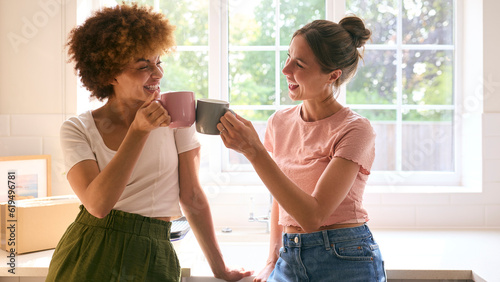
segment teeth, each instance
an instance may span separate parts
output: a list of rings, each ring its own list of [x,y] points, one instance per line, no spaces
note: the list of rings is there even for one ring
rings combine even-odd
[[[159,85],[148,85],[143,87],[147,88],[149,90],[155,90],[159,89]]]

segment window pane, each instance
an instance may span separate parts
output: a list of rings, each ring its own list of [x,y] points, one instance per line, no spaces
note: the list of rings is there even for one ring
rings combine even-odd
[[[152,7],[154,7],[154,0],[124,0],[123,2],[133,4],[131,3],[136,3],[142,6],[142,5],[146,5]],[[122,1],[119,1],[120,4]]]
[[[162,58],[164,73],[160,86],[162,91],[172,91],[189,90],[195,92],[196,99],[203,98],[208,98],[208,52],[181,51],[168,54]]]
[[[351,108],[352,110],[369,119],[376,134],[375,147],[376,157],[371,170],[382,171],[390,171],[396,169],[396,119],[397,115],[396,110],[382,110],[360,109]]]
[[[160,3],[160,9],[176,28],[175,33],[176,42],[178,46],[208,46],[208,0],[185,0],[181,1],[175,0],[162,0]]]
[[[453,7],[454,9],[453,0],[404,0],[403,3],[403,43],[406,44],[453,44]]]
[[[265,126],[269,117],[276,111],[274,110],[245,110],[239,109],[234,111],[242,117],[246,119],[248,119],[260,124],[263,123],[263,126]],[[256,127],[257,133],[258,131],[260,138],[261,136],[261,140],[263,140],[264,134],[264,128],[262,128],[262,132]]]
[[[230,101],[232,105],[272,105],[274,101],[275,91],[275,51],[242,51],[240,52],[229,52],[229,75]]]
[[[381,121],[370,122],[376,133],[375,146],[376,157],[372,166],[372,171],[392,171],[396,170],[396,160],[397,156],[396,147],[396,122],[394,121],[390,122],[390,121],[385,122]]]
[[[368,43],[381,44],[396,44],[397,28],[397,19],[398,9],[397,0],[381,0],[377,1],[355,0],[346,0],[346,6],[347,14],[354,14],[361,17],[365,22],[367,26],[372,32],[372,42]]]
[[[348,104],[396,104],[396,70],[397,66],[396,61],[396,51],[390,50],[365,50],[364,62],[360,61],[358,65],[358,71],[356,75],[347,85],[347,89],[346,100]]]
[[[317,19],[325,19],[325,0],[288,0],[286,1],[280,1],[280,45],[288,45],[294,32],[305,24]]]
[[[354,111],[370,120],[372,122],[378,121],[382,121],[386,122],[388,121],[392,122],[396,121],[397,113],[395,110],[382,110],[364,109],[360,109],[350,108]]]
[[[452,120],[453,116],[453,111],[449,110],[410,110],[403,115],[402,136],[402,148],[403,152],[402,159],[402,169],[406,171],[454,171],[454,163],[453,124]]]
[[[229,0],[229,45],[239,46],[274,45],[275,39],[275,5],[273,0],[253,0],[249,1],[233,0]]]
[[[430,105],[451,105],[453,102],[453,51],[431,50],[403,50],[403,103],[407,104]]]

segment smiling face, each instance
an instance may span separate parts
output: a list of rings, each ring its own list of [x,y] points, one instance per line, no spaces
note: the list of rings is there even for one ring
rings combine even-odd
[[[122,73],[117,76],[112,84],[114,89],[115,96],[119,98],[133,100],[144,101],[156,92],[160,90],[160,81],[163,76],[163,69],[161,65],[160,57],[157,55],[149,57],[136,59],[138,60],[129,64]]]
[[[302,35],[298,35],[293,38],[289,47],[287,60],[282,72],[286,76],[288,84],[289,96],[293,101],[315,99],[324,99],[333,93],[331,84],[332,82],[332,73],[324,73],[321,68],[312,50],[305,39]]]

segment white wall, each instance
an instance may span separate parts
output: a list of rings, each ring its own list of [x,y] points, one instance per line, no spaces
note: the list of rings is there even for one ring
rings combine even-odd
[[[58,141],[59,127],[66,117],[76,113],[76,96],[77,80],[70,65],[66,64],[66,51],[64,47],[67,34],[76,22],[76,7],[79,0],[0,0],[0,81],[0,156],[52,154],[52,191],[55,196],[72,193],[63,175],[62,158]],[[497,51],[500,41],[494,30],[500,23],[497,13],[500,9],[500,1],[491,0],[475,1],[464,0],[469,11],[475,11],[466,20],[465,28],[470,30],[464,52],[469,59],[465,60],[465,70],[462,74],[464,92],[485,93],[471,97],[479,104],[467,113],[467,121],[475,124],[476,131],[466,132],[466,145],[482,144],[482,155],[467,157],[481,159],[482,165],[482,185],[480,193],[429,193],[425,194],[405,193],[390,194],[382,193],[366,193],[366,205],[372,217],[371,225],[377,227],[406,227],[411,228],[432,227],[500,228],[500,140],[500,72],[497,68],[500,56]],[[216,225],[233,227],[242,226],[260,226],[256,223],[248,223],[247,219],[250,209],[254,206],[257,215],[265,214],[268,200],[266,190],[261,187],[207,187]],[[477,52],[478,46],[482,46],[483,52]],[[483,22],[478,20],[483,12]],[[250,196],[254,199],[253,205]]]
[[[76,22],[76,2],[63,0],[26,0],[18,1],[0,0],[0,156],[33,155],[47,154],[52,156],[52,188],[53,194],[67,194],[72,192],[63,175],[62,158],[58,138],[60,125],[66,119],[66,113],[75,113],[76,103],[71,102],[77,98],[73,97],[76,90],[76,78],[71,67],[66,64],[65,37],[72,25],[67,23]]]
[[[464,20],[465,36],[458,38],[465,44],[462,53],[464,61],[457,79],[463,95],[470,96],[464,101],[457,104],[463,110],[462,120],[466,125],[465,130],[462,134],[464,150],[462,157],[465,163],[465,172],[475,171],[478,166],[483,166],[477,173],[472,173],[466,181],[471,183],[480,178],[480,183],[467,188],[481,192],[457,193],[398,193],[388,194],[370,193],[366,194],[365,202],[372,218],[371,225],[380,227],[437,228],[447,227],[490,228],[500,228],[500,174],[498,170],[500,162],[500,71],[497,66],[500,61],[500,55],[498,48],[500,41],[495,34],[495,29],[500,23],[500,19],[497,14],[500,8],[500,2],[496,0],[473,1],[461,0],[464,4]]]

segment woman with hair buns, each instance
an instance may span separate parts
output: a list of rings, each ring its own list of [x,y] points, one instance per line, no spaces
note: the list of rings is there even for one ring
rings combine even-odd
[[[369,121],[338,102],[335,97],[341,86],[354,76],[361,55],[358,49],[364,46],[371,34],[359,17],[349,16],[342,19],[338,24],[327,20],[317,20],[305,25],[294,33],[289,47],[287,60],[282,72],[288,80],[289,97],[295,101],[304,101],[300,105],[277,111],[268,120],[264,143],[260,142],[258,135],[250,122],[236,115],[226,114],[218,125],[224,145],[243,154],[251,163],[274,198],[272,208],[270,253],[265,267],[253,281],[387,281],[381,253],[366,223],[369,219],[362,203],[364,190],[375,155],[375,134]]]
[[[82,281],[143,281],[147,282],[164,281],[178,282],[181,278],[181,268],[170,238],[171,221],[182,215],[181,206],[215,276],[228,281],[236,281],[252,273],[226,267],[216,239],[208,201],[199,182],[198,173],[200,158],[200,147],[194,127],[173,129],[168,127],[171,119],[167,111],[157,102],[163,70],[160,58],[174,46],[174,27],[163,14],[146,7],[125,4],[99,10],[71,32],[68,41],[69,53],[83,84],[96,99],[107,101],[103,106],[95,110],[85,112],[64,122],[61,128],[61,141],[69,184],[82,203],[80,212],[61,239],[53,255],[46,280],[59,282]]]

